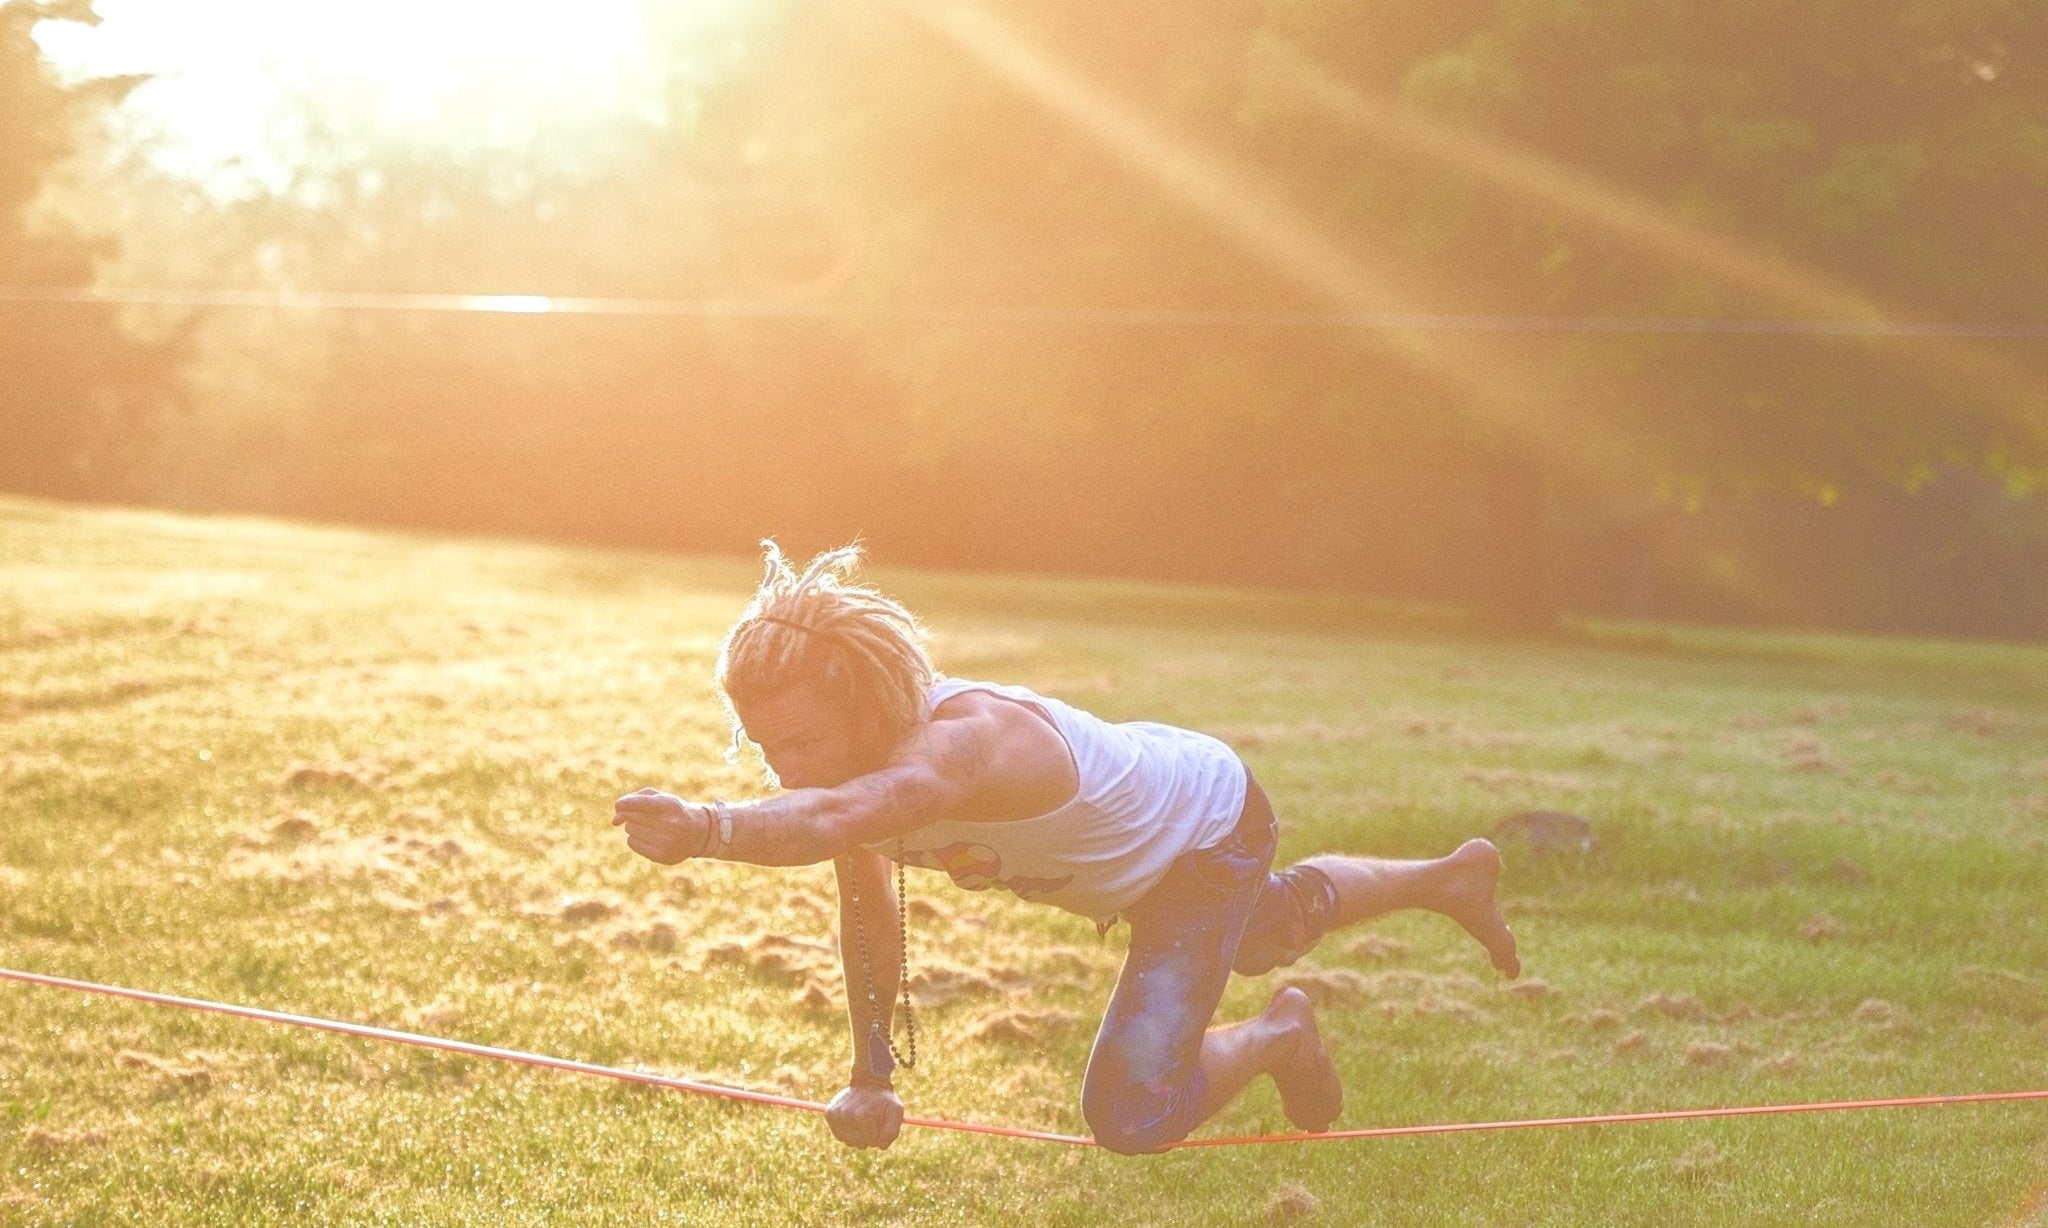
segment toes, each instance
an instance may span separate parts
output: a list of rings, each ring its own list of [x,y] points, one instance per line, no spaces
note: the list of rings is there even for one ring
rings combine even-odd
[[[1502,922],[1495,940],[1486,944],[1492,964],[1506,979],[1515,979],[1520,975],[1521,967],[1518,952],[1518,945],[1511,931]]]

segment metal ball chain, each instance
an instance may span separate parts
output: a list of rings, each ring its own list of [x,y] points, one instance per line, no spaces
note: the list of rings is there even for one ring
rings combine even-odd
[[[907,1043],[907,1056],[896,1047],[894,1022],[883,1036],[890,1057],[897,1066],[914,1070],[917,1060],[917,1027],[909,988],[907,898],[903,843],[899,837],[897,841],[895,864],[900,945],[899,950],[900,963],[899,992]],[[873,975],[864,922],[864,903],[850,877],[848,883],[853,896],[853,914],[865,991],[870,1010],[871,1034],[879,1029],[879,1003],[875,995]]]

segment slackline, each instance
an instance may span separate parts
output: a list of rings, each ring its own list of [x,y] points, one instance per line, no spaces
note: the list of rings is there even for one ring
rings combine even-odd
[[[0,979],[322,1031],[612,1079],[743,1102],[822,1113],[827,1105],[794,1097],[359,1024],[94,983],[0,967]],[[1873,1109],[1971,1105],[2048,1099],[2048,1089],[1838,1101],[1685,1109],[1496,1121],[1421,1124],[1283,1134],[1196,1138],[1169,1145],[1173,1149],[1501,1131]],[[1095,1140],[1084,1136],[905,1115],[903,1125],[1082,1146],[1096,1146]]]

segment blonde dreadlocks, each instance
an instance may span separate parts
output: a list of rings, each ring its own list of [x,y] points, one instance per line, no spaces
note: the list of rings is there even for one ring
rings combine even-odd
[[[858,543],[817,554],[800,572],[792,567],[775,541],[763,541],[765,572],[753,598],[721,644],[715,675],[732,720],[735,751],[746,738],[735,707],[799,684],[811,684],[849,719],[867,722],[891,746],[927,718],[926,693],[935,675],[922,626],[906,608],[872,588],[850,582],[862,556]]]

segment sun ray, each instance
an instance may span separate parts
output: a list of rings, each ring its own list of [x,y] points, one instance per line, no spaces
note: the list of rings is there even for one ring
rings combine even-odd
[[[1979,413],[2022,450],[2048,448],[2048,378],[1971,339],[1970,330],[1914,326],[1910,313],[1782,255],[1699,225],[1652,201],[1634,196],[1540,155],[1374,102],[1286,46],[1265,48],[1291,70],[1295,85],[1316,107],[1380,143],[1418,154],[1493,186],[1556,207],[1624,242],[1756,294],[1789,314],[1788,328],[1819,321],[1849,331],[1865,328],[1927,371],[1980,391]],[[1345,313],[1389,319],[1426,317],[1388,272],[1332,240],[1278,195],[1262,188],[1252,170],[1178,135],[1080,76],[1007,21],[979,5],[941,0],[901,0],[904,9],[1011,88],[1057,114],[1325,305]],[[1516,445],[1539,449],[1552,469],[1591,478],[1584,458],[1561,438],[1588,437],[1593,425],[1565,396],[1510,379],[1499,352],[1416,331],[1382,326],[1367,336],[1452,389],[1475,420]],[[1615,421],[1598,425],[1608,465],[1654,454],[1643,437],[1626,438]]]
[[[1389,272],[1336,243],[1279,196],[1258,186],[1258,175],[1224,155],[1178,135],[1080,76],[1010,23],[981,7],[938,0],[902,0],[902,7],[1017,92],[1069,120],[1079,130],[1325,306],[1346,313],[1393,320],[1429,317]],[[1361,334],[1447,386],[1485,429],[1521,450],[1538,449],[1555,472],[1580,468],[1581,455],[1559,441],[1571,432],[1571,414],[1561,399],[1505,378],[1496,355],[1447,333],[1374,326]],[[1610,430],[1606,442],[1615,450],[1642,455],[1641,446]]]
[[[1781,254],[1697,223],[1652,200],[1619,189],[1536,152],[1451,125],[1373,97],[1342,81],[1286,43],[1267,39],[1259,48],[1275,81],[1289,85],[1316,108],[1379,145],[1423,156],[1491,187],[1597,226],[1607,236],[1657,257],[1676,262],[1753,293],[1792,316],[1851,326],[1865,325],[1925,368],[1983,389],[1990,401],[1984,408],[2027,439],[2048,439],[2048,377],[1971,341],[1960,328],[1916,327],[1911,312]]]

